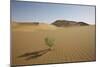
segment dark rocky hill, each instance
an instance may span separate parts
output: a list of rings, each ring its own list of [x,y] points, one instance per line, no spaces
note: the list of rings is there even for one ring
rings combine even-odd
[[[56,20],[56,21],[52,23],[54,25],[59,27],[63,27],[74,26],[81,26],[90,25],[84,22],[78,22],[74,21],[62,20]]]

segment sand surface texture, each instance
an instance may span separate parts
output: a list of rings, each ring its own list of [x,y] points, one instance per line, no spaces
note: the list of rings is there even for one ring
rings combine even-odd
[[[86,26],[67,27],[63,28],[59,28],[55,26],[46,24],[32,25],[30,24],[26,25],[20,24],[22,25],[18,24],[13,25],[12,23],[11,43],[11,47],[12,63],[14,65],[20,65],[37,64],[41,64],[52,63],[69,62],[87,61],[95,61],[96,56],[95,55],[95,51],[96,47],[95,46],[95,27],[94,25]],[[36,58],[33,58],[29,60],[26,60],[27,57],[17,57],[25,53],[28,53],[42,50],[47,49],[50,47],[48,46],[47,46],[44,39],[47,37],[50,38],[54,40],[54,45],[50,48],[53,48],[45,54]]]

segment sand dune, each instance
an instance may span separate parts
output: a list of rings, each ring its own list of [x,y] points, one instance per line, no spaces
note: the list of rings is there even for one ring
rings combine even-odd
[[[13,28],[12,29],[20,31],[26,31],[39,30],[53,30],[57,29],[57,27],[53,25],[47,24],[42,23],[37,25],[35,24],[30,23],[32,24],[23,23],[25,24],[21,23],[22,24],[18,23],[13,23],[12,26]]]
[[[12,44],[12,64],[15,65],[19,65],[36,64],[41,64],[52,63],[69,62],[87,61],[93,61],[97,60],[94,58],[96,58],[95,51],[96,47],[95,46],[95,27],[94,25],[86,26],[69,27],[67,28],[59,28],[52,25],[42,24],[41,24],[37,26],[35,25],[26,25],[22,26],[18,25],[12,26],[12,40],[11,38]],[[51,38],[55,40],[53,45],[52,50],[45,54],[37,58],[29,60],[25,60],[25,58],[18,58],[18,56],[25,53],[37,51],[49,48],[45,43],[44,41],[45,37],[47,37]]]

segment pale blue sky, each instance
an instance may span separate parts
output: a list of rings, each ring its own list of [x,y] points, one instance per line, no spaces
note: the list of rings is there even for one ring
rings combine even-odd
[[[60,20],[58,19],[65,20],[77,21],[81,21],[91,24],[95,24],[95,8],[94,6],[90,6],[76,5],[60,4],[46,3],[30,2],[24,2],[16,1],[12,1],[11,6],[11,18],[13,21],[28,22],[35,22],[33,21],[38,22],[51,23],[55,21],[56,20]]]

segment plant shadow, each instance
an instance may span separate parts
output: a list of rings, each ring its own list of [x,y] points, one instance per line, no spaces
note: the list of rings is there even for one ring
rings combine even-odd
[[[25,57],[26,59],[24,60],[28,60],[35,59],[45,54],[49,51],[51,51],[51,49],[49,48],[47,49],[41,50],[33,52],[25,53],[19,56],[18,57],[18,58],[22,58]]]

